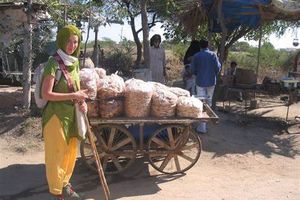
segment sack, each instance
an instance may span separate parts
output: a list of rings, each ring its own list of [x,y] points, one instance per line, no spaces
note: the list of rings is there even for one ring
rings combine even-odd
[[[48,101],[44,99],[42,99],[41,93],[43,77],[44,68],[46,64],[47,63],[42,63],[35,69],[34,74],[33,81],[36,83],[35,88],[34,94],[35,102],[38,108],[43,109],[46,105]],[[56,85],[60,79],[62,74],[61,70],[58,68],[56,71],[55,78],[55,82],[54,84]]]
[[[78,131],[78,135],[83,139],[85,139],[85,137],[87,130],[86,118],[85,113],[84,113],[80,111],[78,103],[75,103],[76,121]]]

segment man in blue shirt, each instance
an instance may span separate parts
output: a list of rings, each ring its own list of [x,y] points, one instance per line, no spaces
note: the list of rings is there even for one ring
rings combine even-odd
[[[216,83],[218,73],[219,73],[221,69],[221,65],[218,58],[216,54],[208,49],[208,41],[204,39],[200,39],[200,46],[201,50],[193,56],[192,65],[192,70],[194,75],[195,73],[196,77],[196,86],[197,96],[201,99],[205,99],[210,106],[212,105],[212,99]],[[201,122],[197,129],[198,132],[205,133],[207,132],[206,123],[202,122]]]

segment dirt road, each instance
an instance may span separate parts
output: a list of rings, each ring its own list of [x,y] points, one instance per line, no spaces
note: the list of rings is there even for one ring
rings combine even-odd
[[[272,118],[260,118],[217,112],[220,118],[220,123],[216,125],[210,125],[208,134],[201,136],[203,147],[203,151],[199,160],[194,167],[185,174],[174,176],[160,174],[149,166],[145,160],[138,160],[132,172],[140,172],[132,177],[106,176],[113,199],[131,200],[184,200],[188,199],[213,200],[298,200],[300,196],[300,124],[287,125],[280,120]],[[43,153],[42,138],[38,135],[39,129],[35,124],[39,119],[24,120],[19,114],[1,109],[0,114],[1,119],[0,136],[0,200],[47,200],[52,198],[48,194],[43,161],[44,157]],[[104,196],[97,175],[88,171],[79,156],[72,182],[76,189],[83,193],[86,199],[103,200]],[[273,108],[267,112],[255,110],[263,114],[286,116],[279,108]],[[294,114],[300,114],[300,102],[290,107]],[[15,126],[11,125],[12,121],[18,122]]]

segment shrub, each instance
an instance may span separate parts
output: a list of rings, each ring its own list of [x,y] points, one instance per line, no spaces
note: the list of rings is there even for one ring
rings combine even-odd
[[[114,48],[106,54],[104,60],[104,65],[106,69],[108,74],[114,73],[118,71],[119,74],[126,77],[130,77],[132,76],[132,72],[133,64],[132,54],[125,52],[125,50],[121,48]]]

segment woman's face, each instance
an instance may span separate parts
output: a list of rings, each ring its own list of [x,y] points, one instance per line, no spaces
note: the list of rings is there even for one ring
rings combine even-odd
[[[153,45],[155,48],[159,48],[160,42],[159,40],[154,40]]]
[[[68,41],[66,48],[66,52],[68,55],[72,55],[77,48],[79,44],[78,43],[79,40],[77,35],[71,35]]]

